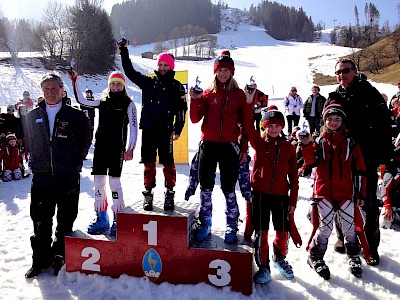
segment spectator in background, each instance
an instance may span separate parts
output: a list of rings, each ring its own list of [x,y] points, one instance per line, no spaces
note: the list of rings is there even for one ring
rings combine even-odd
[[[19,122],[18,118],[15,115],[15,106],[11,104],[10,103],[7,107],[7,112],[5,115],[3,112],[2,116],[4,119],[6,123],[6,129],[5,133],[12,133],[16,134],[18,132]]]
[[[18,107],[21,105],[25,105],[27,107],[28,111],[32,110],[34,107],[33,101],[30,97],[30,93],[28,91],[24,91],[23,94],[23,98],[16,103],[14,108],[18,110]]]
[[[261,112],[262,108],[263,108],[268,106],[268,95],[265,94],[257,88],[250,92],[254,92],[253,102],[252,104],[254,108],[254,119],[255,127],[256,131],[260,133],[260,123],[262,115]]]
[[[18,145],[17,138],[12,132],[6,136],[6,146],[2,149],[0,149],[0,165],[3,164],[3,175],[2,179],[4,183],[12,180],[18,180],[22,179],[22,169],[21,169],[23,161],[22,154],[20,150]]]
[[[287,137],[289,141],[292,145],[296,147],[298,142],[297,132],[301,130],[302,129],[298,126],[295,126],[293,129],[293,130],[289,136]]]
[[[398,90],[392,97],[391,100],[395,99],[393,98],[398,98],[400,95],[400,80],[397,82]],[[394,108],[391,106],[391,102],[389,102],[389,109],[390,109]],[[387,99],[386,100],[387,102]]]
[[[388,96],[384,93],[381,93],[381,94],[385,101],[386,104],[387,102],[388,107],[391,107],[391,103],[389,102],[392,102],[388,100]]]
[[[65,101],[67,105],[71,105],[71,100],[68,96],[67,91],[64,90],[63,95],[63,101]]]
[[[43,96],[39,96],[37,99],[37,106],[42,100],[43,102],[44,98]]]
[[[322,117],[322,113],[326,98],[320,94],[320,90],[319,86],[315,85],[311,89],[312,93],[307,99],[304,104],[304,108],[303,112],[305,119],[309,122],[310,133],[319,132],[321,124]]]
[[[391,100],[392,109],[391,110],[394,118],[396,118],[398,116],[400,108],[400,99],[397,97]]]
[[[286,117],[288,125],[288,133],[289,135],[292,131],[293,126],[298,126],[300,118],[300,111],[303,107],[303,104],[302,99],[297,93],[297,88],[293,86],[292,86],[288,95],[288,96],[285,97],[284,101],[284,105]]]
[[[25,137],[26,137],[27,126],[26,119],[28,111],[27,112],[27,107],[24,105],[20,105],[18,109],[19,121],[18,131],[17,131],[16,135],[18,139],[20,150],[27,163],[29,162],[28,148],[27,146]]]
[[[0,109],[0,148],[2,148],[5,144],[6,142],[7,126],[5,118],[3,117],[3,113],[1,113],[1,106]]]

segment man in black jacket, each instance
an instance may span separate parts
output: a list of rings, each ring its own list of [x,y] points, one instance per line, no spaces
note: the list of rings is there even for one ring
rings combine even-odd
[[[326,101],[326,98],[320,94],[320,90],[319,86],[315,85],[311,88],[312,93],[307,99],[304,104],[303,113],[305,117],[309,124],[311,135],[315,132],[319,132],[322,118],[322,113],[324,105]]]
[[[349,59],[342,59],[337,62],[335,68],[335,72],[339,85],[334,93],[330,93],[325,106],[332,101],[342,105],[347,115],[345,124],[354,140],[360,145],[367,169],[367,194],[363,209],[366,215],[366,220],[364,228],[371,254],[370,259],[367,263],[371,265],[379,265],[379,259],[378,248],[380,241],[379,218],[379,211],[377,197],[376,195],[378,178],[377,169],[380,164],[386,164],[393,155],[391,114],[380,92],[367,81],[360,79],[357,75],[357,71],[355,63]]]
[[[64,237],[72,232],[73,224],[77,216],[80,187],[80,173],[84,159],[90,145],[90,138],[88,120],[83,112],[68,105],[62,100],[63,90],[63,83],[60,77],[53,73],[44,76],[41,82],[41,86],[45,100],[39,103],[37,107],[27,114],[27,141],[29,146],[31,158],[31,167],[33,174],[31,189],[30,215],[33,222],[34,232],[30,239],[33,252],[33,260],[32,267],[26,272],[25,277],[30,278],[40,274],[42,269],[52,266],[56,276],[64,263],[65,252]],[[52,221],[57,206],[57,224],[54,242],[52,238]]]

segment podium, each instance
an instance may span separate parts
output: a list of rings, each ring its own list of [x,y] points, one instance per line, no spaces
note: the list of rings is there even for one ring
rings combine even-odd
[[[251,247],[242,242],[242,238],[238,236],[239,240],[237,245],[229,245],[224,243],[224,230],[218,231],[213,227],[211,238],[201,243],[193,242],[193,233],[198,221],[198,204],[187,202],[175,203],[175,211],[170,213],[162,211],[163,202],[153,201],[154,211],[150,212],[144,211],[139,203],[134,207],[127,207],[123,212],[117,213],[117,233],[115,239],[104,235],[89,235],[77,230],[74,235],[65,238],[66,256],[66,272],[73,272],[77,271],[88,274],[98,274],[114,277],[118,277],[123,274],[138,277],[146,276],[153,282],[157,284],[164,282],[175,284],[195,284],[203,282],[220,288],[228,286],[233,290],[249,296],[252,292],[253,259]]]

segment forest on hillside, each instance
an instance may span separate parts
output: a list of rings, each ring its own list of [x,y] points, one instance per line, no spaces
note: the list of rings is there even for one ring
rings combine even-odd
[[[67,6],[56,0],[48,2],[40,21],[29,21],[25,19],[11,20],[0,16],[0,50],[9,52],[13,61],[17,61],[18,53],[24,51],[42,51],[46,66],[53,69],[55,64],[64,64],[74,58],[77,69],[81,72],[91,74],[104,73],[114,67],[115,41],[123,35],[134,45],[155,43],[154,55],[164,51],[171,51],[177,56],[195,56],[191,59],[210,59],[216,55],[217,42],[215,34],[221,31],[222,11],[229,6],[222,1],[200,0],[130,0],[114,5],[110,15],[102,8],[103,0],[76,0],[74,5]],[[237,25],[244,20],[243,15],[250,16],[253,24],[264,28],[268,34],[277,39],[283,40],[312,41],[318,38],[318,33],[325,27],[320,23],[314,25],[313,21],[302,8],[287,7],[276,2],[262,1],[259,5],[250,7],[249,11],[232,9],[233,26],[230,30],[236,30]],[[354,9],[356,24],[333,29],[331,41],[337,45],[363,48],[375,43],[391,33],[388,24],[378,28],[380,13],[374,5],[366,3],[364,9],[365,23],[361,24],[358,8]],[[183,49],[178,53],[177,48]]]

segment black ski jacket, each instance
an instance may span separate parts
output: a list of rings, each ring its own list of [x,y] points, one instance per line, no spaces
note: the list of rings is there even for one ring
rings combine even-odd
[[[46,112],[46,104],[43,100],[37,107],[29,112],[27,116],[27,139],[30,153],[31,167],[33,173],[49,173],[80,172],[82,167],[83,161],[87,154],[91,143],[90,138],[90,132],[88,120],[83,112],[68,105],[63,101],[61,109],[56,115],[53,133],[50,139],[48,116]]]
[[[155,71],[156,76],[151,77],[142,74],[134,69],[131,61],[129,57],[128,49],[125,47],[121,47],[120,52],[122,60],[122,65],[126,76],[142,90],[142,100],[141,115],[139,127],[142,129],[166,128],[172,131],[179,135],[184,127],[187,108],[185,89],[180,82],[174,79],[175,72],[171,70],[162,76],[159,72]]]

